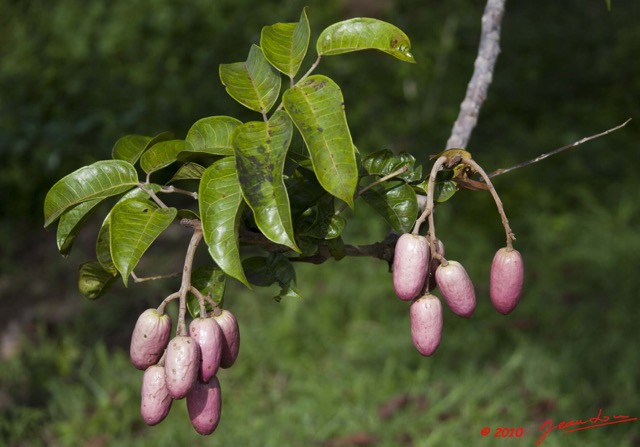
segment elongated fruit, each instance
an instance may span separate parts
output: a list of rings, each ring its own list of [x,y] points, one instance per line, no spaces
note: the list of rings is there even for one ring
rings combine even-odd
[[[167,345],[171,330],[171,321],[169,316],[165,314],[161,315],[154,309],[146,309],[140,316],[137,321],[133,331],[130,347],[130,356],[132,364],[138,369],[145,370],[150,366],[156,364],[161,357]]]
[[[198,381],[192,388],[187,395],[187,407],[190,419],[193,426],[198,433],[202,435],[209,435],[215,430],[219,423],[221,412],[221,391],[218,379],[214,376],[209,382],[205,383]]]
[[[230,368],[235,362],[239,353],[240,337],[239,327],[235,317],[229,310],[222,310],[221,315],[213,315],[223,334],[223,343],[220,363],[220,367],[225,368]]]
[[[220,363],[223,344],[223,334],[218,324],[214,318],[196,318],[189,324],[189,331],[190,335],[196,342],[200,349],[200,358],[199,379],[203,382],[207,382],[217,373]]]
[[[436,280],[438,287],[444,298],[447,304],[455,314],[468,319],[474,312],[476,305],[476,297],[473,284],[464,267],[458,261],[448,261],[446,265],[442,264],[436,269]]]
[[[393,282],[395,293],[401,300],[408,301],[416,297],[422,290],[426,280],[427,270],[430,258],[430,252],[427,238],[423,236],[405,233],[398,240],[395,247],[393,266]]]
[[[145,372],[142,379],[141,398],[141,414],[145,423],[151,426],[158,424],[166,417],[170,410],[173,400],[166,385],[164,367],[157,365],[151,365]]]
[[[443,324],[442,305],[439,299],[435,296],[428,293],[414,301],[411,305],[410,310],[410,321],[412,341],[417,350],[424,356],[430,356],[435,352],[440,343],[441,339]]]
[[[180,335],[175,337],[169,342],[166,353],[165,362],[165,374],[167,387],[171,396],[175,399],[179,399],[185,396],[196,382],[200,365],[200,351],[196,342],[192,337]]]
[[[497,311],[503,314],[508,314],[517,306],[522,292],[524,272],[523,261],[520,252],[512,248],[504,247],[497,251],[494,257],[491,268],[490,277],[490,295],[492,304]]]

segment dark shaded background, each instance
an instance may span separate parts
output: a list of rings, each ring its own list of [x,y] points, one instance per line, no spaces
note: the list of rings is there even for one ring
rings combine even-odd
[[[158,302],[157,296],[171,290],[171,284],[125,289],[121,286],[99,302],[85,303],[75,289],[76,265],[91,257],[98,217],[81,236],[69,260],[57,255],[54,231],[42,230],[42,203],[47,190],[58,179],[81,166],[109,156],[113,142],[126,133],[153,135],[168,129],[183,137],[192,123],[205,116],[227,114],[246,120],[255,118],[227,96],[217,76],[217,64],[244,60],[250,44],[258,42],[261,26],[296,19],[307,3],[314,37],[328,24],[353,16],[374,16],[393,23],[410,35],[418,65],[403,64],[379,53],[362,53],[324,59],[318,71],[334,78],[343,87],[353,139],[364,154],[385,148],[411,151],[420,161],[443,148],[465,92],[477,48],[483,1],[404,0],[299,2],[204,0],[181,3],[169,1],[0,0],[0,263],[0,327],[2,331],[2,360],[10,372],[1,377],[0,410],[4,415],[0,435],[15,445],[82,445],[86,438],[62,435],[76,427],[51,409],[58,389],[75,381],[83,348],[107,357],[112,364],[120,361],[138,311]],[[469,148],[486,170],[508,166],[634,118],[625,129],[530,167],[495,179],[527,263],[527,293],[514,316],[498,318],[480,309],[474,323],[449,319],[460,340],[440,349],[468,356],[464,340],[476,337],[463,329],[486,323],[492,334],[470,359],[484,372],[503,363],[490,355],[512,342],[522,353],[531,347],[557,360],[564,382],[526,408],[539,408],[539,415],[520,416],[533,422],[557,410],[559,418],[588,417],[601,406],[638,416],[638,268],[640,247],[637,163],[640,90],[640,2],[615,0],[609,13],[603,0],[550,2],[509,0],[503,26],[502,49],[492,85]],[[486,278],[488,260],[503,238],[490,198],[474,193],[461,193],[439,215],[439,235],[450,233],[447,249],[465,262],[472,277]],[[360,280],[373,269],[384,276],[386,266],[346,259],[336,267],[302,267],[298,281],[313,307],[320,296],[333,297],[330,285],[340,273]],[[356,287],[334,291],[361,303],[345,314],[338,303],[327,314],[341,330],[355,321],[377,319],[383,293],[373,296]],[[187,236],[177,229],[170,232],[143,267],[169,272],[181,261]],[[361,205],[347,229],[352,242],[365,243],[381,239],[387,230]],[[617,436],[615,445],[639,445],[637,426],[610,428]],[[280,311],[265,300],[257,310],[246,304],[250,324],[265,312],[278,321]],[[301,320],[292,329],[301,340],[290,348],[294,358],[306,333],[324,338],[327,328],[317,334]],[[439,419],[451,443],[470,426],[447,425]],[[317,436],[320,443],[350,434],[337,428]],[[447,445],[424,436],[411,438],[407,445]],[[442,371],[456,370],[460,365],[441,352]],[[405,322],[406,315],[393,306],[388,320]],[[375,445],[397,445],[399,441],[379,434]],[[47,427],[48,437],[33,434],[33,427]],[[486,281],[479,280],[475,286],[486,293]],[[50,376],[62,377],[62,383],[49,384]],[[578,386],[561,392],[574,378]],[[24,334],[33,345],[18,343]],[[312,37],[309,59],[315,58]],[[62,348],[69,341],[71,354]]]

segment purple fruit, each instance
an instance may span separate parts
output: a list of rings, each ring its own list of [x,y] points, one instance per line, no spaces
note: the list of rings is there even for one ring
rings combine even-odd
[[[214,315],[214,318],[222,331],[223,335],[223,342],[220,363],[220,367],[225,368],[230,368],[235,362],[239,353],[240,337],[239,327],[235,316],[230,312],[223,309],[220,315]]]
[[[141,405],[140,409],[142,417],[145,423],[151,426],[158,424],[166,417],[170,410],[173,401],[166,386],[164,367],[157,365],[151,365],[144,373],[142,381],[141,396]]]
[[[439,299],[435,296],[430,294],[426,294],[413,302],[410,307],[410,320],[412,341],[417,350],[424,356],[430,356],[435,352],[440,343],[441,339],[443,324],[442,305]]]
[[[474,312],[476,304],[476,300],[475,291],[471,280],[463,266],[458,261],[448,261],[447,264],[441,264],[436,270],[435,276],[438,287],[450,309],[457,315],[468,319]]]
[[[200,365],[200,351],[196,341],[189,336],[181,336],[174,337],[168,344],[165,359],[165,374],[167,386],[170,394],[174,399],[179,399],[185,396],[197,380],[198,372]]]
[[[430,255],[428,239],[424,236],[405,233],[398,240],[396,244],[393,265],[393,282],[395,293],[401,300],[408,301],[416,297],[422,290],[425,283]]]
[[[146,370],[148,367],[157,363],[161,357],[167,345],[171,330],[171,321],[168,315],[160,315],[156,309],[146,309],[140,316],[137,321],[133,331],[130,347],[130,355],[131,361],[137,369]]]
[[[494,257],[491,268],[490,277],[490,295],[492,304],[497,311],[505,315],[511,312],[517,306],[522,292],[524,272],[523,261],[521,254],[516,250],[510,247],[504,247],[497,251]]]
[[[189,332],[191,337],[195,340],[200,349],[200,354],[201,364],[199,370],[199,379],[203,382],[208,382],[217,372],[220,364],[223,342],[223,333],[215,319],[211,318],[197,318],[192,320],[189,326]]]
[[[218,379],[214,376],[209,382],[205,383],[198,381],[192,388],[187,395],[187,407],[190,419],[193,426],[198,433],[202,435],[209,435],[215,430],[219,422],[221,413],[221,391]]]

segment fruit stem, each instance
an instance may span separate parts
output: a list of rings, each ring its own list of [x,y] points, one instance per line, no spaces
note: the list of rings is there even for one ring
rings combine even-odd
[[[205,305],[205,296],[196,288],[192,286],[190,288],[190,292],[194,294],[197,298],[199,302],[200,308],[200,316],[201,318],[205,318],[208,316]]]
[[[179,292],[174,292],[163,300],[161,304],[158,306],[157,311],[159,315],[163,315],[164,314],[166,305],[173,300],[177,298],[179,298],[180,294]]]
[[[179,314],[176,335],[187,335],[186,322],[185,324],[186,304],[187,293],[192,289],[191,282],[191,277],[195,252],[203,236],[202,229],[200,222],[195,220],[190,220],[188,226],[193,228],[193,234],[189,243],[186,255],[182,276],[181,286],[179,290],[180,303],[179,306]]]
[[[430,173],[427,189],[427,206],[416,222],[411,233],[415,235],[419,234],[420,227],[429,216],[429,229],[431,241],[435,240],[435,229],[433,223],[432,213],[434,206],[434,192],[435,178],[437,173],[448,159],[448,157],[443,155],[438,158],[435,162]]]
[[[462,162],[473,169],[481,175],[485,181],[489,190],[493,197],[502,220],[502,223],[506,233],[506,240],[507,248],[512,248],[512,242],[516,239],[514,234],[510,227],[502,202],[489,177],[481,166],[473,160],[469,158],[463,157]]]

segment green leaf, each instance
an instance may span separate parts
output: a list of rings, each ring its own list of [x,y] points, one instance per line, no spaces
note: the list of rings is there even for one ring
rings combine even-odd
[[[219,70],[221,80],[229,95],[247,108],[264,114],[268,113],[278,98],[281,84],[281,77],[275,68],[267,61],[260,47],[252,45],[247,61],[229,64],[221,64]]]
[[[128,278],[143,255],[153,242],[175,219],[177,212],[176,208],[159,208],[152,201],[140,199],[130,199],[116,204],[111,211],[110,224],[110,251],[115,266],[122,276],[124,284],[127,285]]]
[[[112,150],[112,158],[126,161],[132,164],[135,164],[143,153],[153,145],[166,140],[173,138],[173,134],[170,132],[164,132],[152,137],[137,135],[127,135],[119,139],[115,144]]]
[[[422,165],[414,169],[415,159],[412,155],[406,152],[402,152],[398,154],[394,154],[391,150],[384,149],[371,154],[362,160],[362,167],[370,174],[384,176],[388,175],[406,166],[408,171],[395,177],[410,182],[417,181],[422,177]]]
[[[373,49],[382,51],[400,60],[408,62],[415,63],[414,56],[410,53],[411,45],[410,40],[404,32],[395,26],[383,21],[371,18],[355,18],[336,23],[326,28],[319,36],[316,47],[319,56],[336,55],[355,51]]]
[[[140,165],[145,173],[149,174],[168,166],[176,161],[179,153],[185,151],[186,145],[184,140],[167,140],[154,145],[141,156],[140,161]]]
[[[244,199],[252,210],[257,226],[266,237],[276,243],[288,246],[295,251],[299,251],[294,240],[289,200],[283,179],[283,171],[287,150],[291,140],[293,126],[285,111],[277,111],[268,122],[250,122],[237,127],[234,133],[234,144],[238,177]]]
[[[365,191],[362,195],[363,199],[379,213],[391,227],[395,231],[399,233],[405,233],[410,231],[415,222],[419,210],[416,195],[412,187],[405,183],[396,183],[387,182]]]
[[[336,237],[338,238],[327,240],[325,243],[329,250],[332,257],[338,261],[345,257],[344,240],[340,237]]]
[[[196,163],[192,162],[189,162],[182,165],[177,171],[171,179],[167,183],[169,184],[181,180],[199,180],[202,176],[206,168]]]
[[[435,181],[435,190],[436,194],[434,200],[436,202],[441,203],[446,201],[453,197],[458,190],[458,184],[453,180],[454,174],[453,170],[445,169],[437,173]],[[424,181],[418,184],[414,185],[414,189],[415,189],[424,194],[428,194],[428,177]]]
[[[209,248],[209,252],[216,263],[226,274],[237,279],[248,287],[250,287],[242,268],[239,251],[238,230],[242,214],[243,200],[236,170],[235,157],[226,157],[212,164],[204,173],[200,182],[199,191],[199,197],[200,213],[205,241]]]
[[[203,295],[211,297],[217,305],[221,306],[222,304],[226,286],[226,276],[222,270],[216,266],[200,267],[194,270],[191,277],[192,286],[199,290]],[[192,317],[196,318],[200,317],[200,308],[199,301],[195,295],[189,292],[187,295],[187,307]],[[211,304],[205,301],[205,309],[209,314],[212,310]]]
[[[319,181],[325,190],[353,207],[353,199],[358,179],[358,169],[354,147],[345,115],[343,98],[340,88],[330,78],[320,75],[312,75],[284,93],[283,98],[284,106],[302,135],[309,150],[314,170]]]
[[[89,201],[81,203],[62,214],[57,229],[57,234],[56,238],[59,251],[64,257],[70,253],[73,242],[84,224],[88,218],[103,199],[94,199]]]
[[[242,265],[247,277],[248,281],[252,284],[259,287],[267,287],[276,282],[275,274],[271,271],[267,263],[267,258],[264,256],[252,256],[254,257],[249,257],[242,260]]]
[[[301,297],[296,286],[296,275],[295,270],[288,258],[279,253],[272,253],[267,256],[256,256],[244,259],[242,263],[250,282],[255,285],[261,287],[267,287],[277,282],[282,290],[273,298],[277,301],[280,301],[282,297]]]
[[[296,230],[299,235],[319,239],[333,239],[339,237],[347,222],[341,216],[336,216],[333,204],[333,200],[324,200],[318,202],[305,211],[296,222]]]
[[[229,156],[234,154],[232,143],[232,134],[234,129],[242,123],[242,122],[234,118],[226,116],[214,116],[201,119],[194,123],[188,132],[186,139],[186,151],[207,154]]]
[[[128,162],[120,160],[109,160],[105,161],[99,161],[91,165],[83,167],[64,177],[55,184],[47,193],[44,204],[44,227],[48,226],[67,210],[83,202],[96,199],[102,199],[125,192],[138,184],[138,177],[134,166]]]
[[[95,299],[103,295],[115,282],[116,278],[107,271],[105,271],[99,263],[95,261],[82,263],[79,268],[78,287],[82,295],[89,299]]]
[[[264,26],[261,32],[260,46],[263,50],[265,58],[277,69],[284,74],[292,78],[296,75],[305,56],[308,48],[310,36],[310,28],[305,6],[302,12],[299,22],[291,23],[278,23],[271,26]]]
[[[304,213],[311,207],[315,206],[323,197],[330,197],[318,182],[313,172],[303,169],[297,169],[292,176],[288,177],[285,181],[286,186],[289,193],[292,215],[296,219]]]

